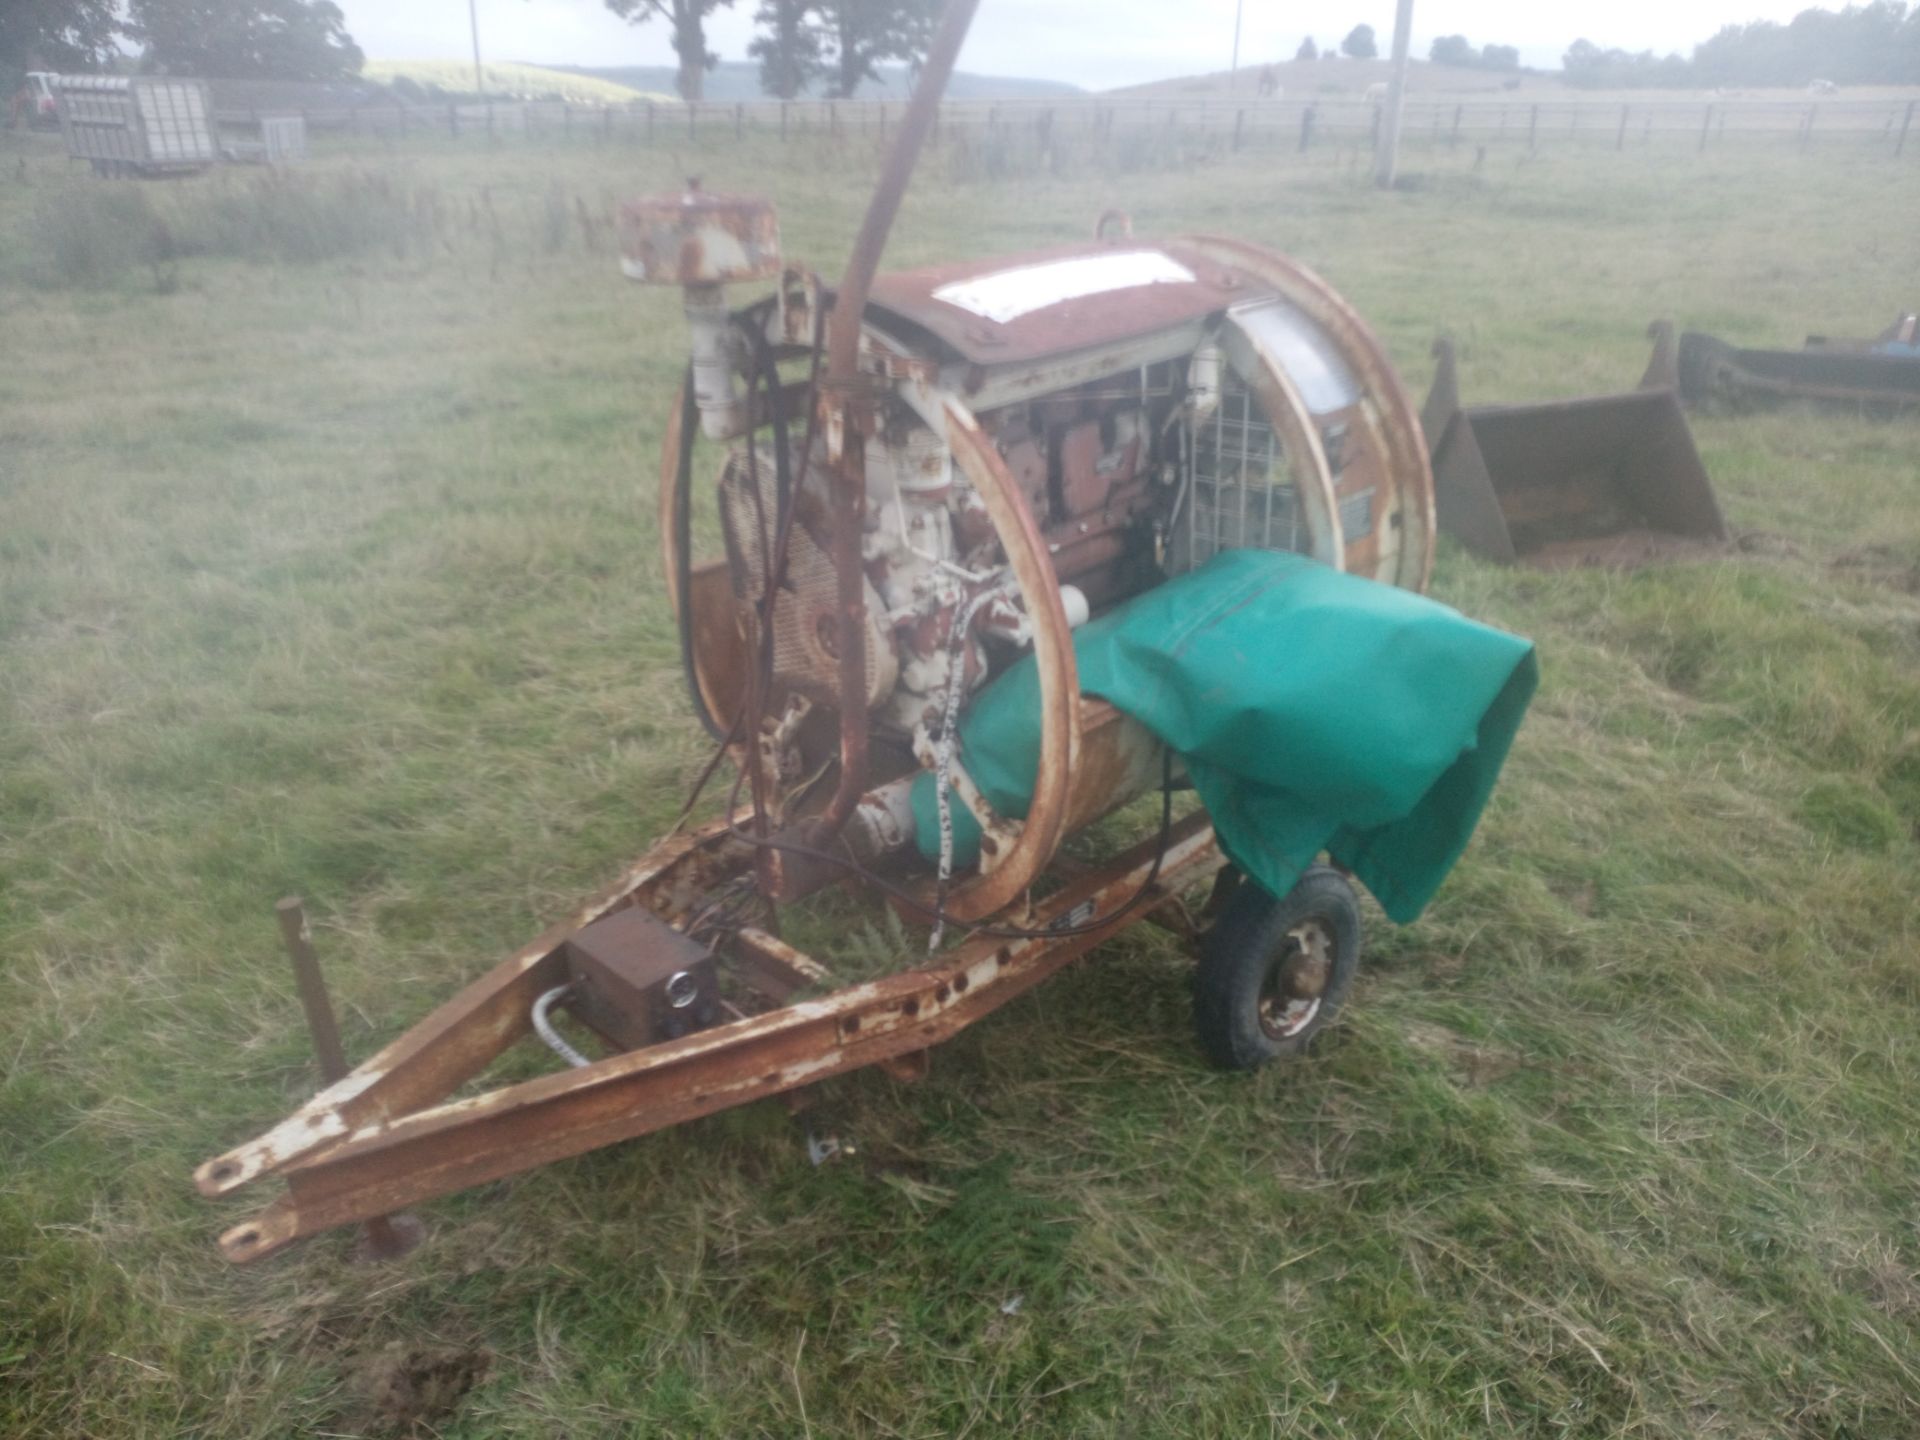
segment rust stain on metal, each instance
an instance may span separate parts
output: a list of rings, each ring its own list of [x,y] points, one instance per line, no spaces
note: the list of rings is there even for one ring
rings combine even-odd
[[[696,178],[679,194],[646,197],[624,204],[619,214],[622,270],[631,278],[652,284],[687,286],[713,285],[773,278],[781,273],[779,230],[776,213],[771,203],[760,197],[706,192]]]
[[[222,1251],[235,1262],[253,1261],[309,1234],[384,1213],[859,1068],[929,1049],[1036,984],[1128,923],[1122,908],[1153,866],[1158,841],[1150,841],[1065,886],[1034,909],[1039,929],[1091,911],[1091,922],[1055,937],[1002,941],[984,937],[966,942],[933,964],[774,1011],[482,1095],[363,1125],[328,1152],[306,1156],[286,1170],[287,1193],[277,1204],[222,1236]],[[1177,825],[1160,865],[1162,883],[1169,891],[1202,879],[1223,863],[1204,815]]]
[[[926,330],[962,359],[997,366],[1057,359],[1063,352],[1105,346],[1145,336],[1213,314],[1261,290],[1256,279],[1216,265],[1200,266],[1175,243],[1129,248],[1098,242],[1057,247],[984,261],[930,266],[882,275],[873,282],[871,303],[883,312]],[[992,302],[998,285],[1008,307],[1022,307],[1010,319],[998,320],[940,296],[962,294],[969,285]],[[1113,262],[1131,255],[1158,257],[1176,269],[1156,270],[1142,264],[1136,278]]]

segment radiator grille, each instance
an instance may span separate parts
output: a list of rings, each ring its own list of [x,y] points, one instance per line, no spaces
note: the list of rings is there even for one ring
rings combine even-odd
[[[772,612],[774,681],[830,705],[837,702],[839,667],[832,648],[836,631],[837,582],[830,555],[803,524],[794,523],[789,540],[785,584],[778,590]],[[747,456],[739,450],[730,451],[719,486],[720,514],[734,592],[744,607],[753,610],[761,604],[768,558],[764,551],[774,543],[777,525],[776,488],[772,466],[762,463],[758,484]],[[898,664],[887,638],[872,621],[881,611],[880,601],[868,585],[866,663],[868,706],[873,708],[893,690]]]

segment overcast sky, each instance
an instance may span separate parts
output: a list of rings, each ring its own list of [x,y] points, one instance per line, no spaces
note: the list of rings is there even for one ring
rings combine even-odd
[[[1058,79],[1096,89],[1228,67],[1236,0],[983,0],[960,64],[974,72]],[[1421,57],[1436,34],[1463,33],[1476,43],[1517,44],[1529,64],[1552,66],[1576,37],[1626,49],[1688,50],[1724,24],[1760,18],[1786,20],[1810,0],[1575,0],[1547,4],[1502,0],[1420,0],[1415,9],[1415,54]],[[636,28],[611,15],[600,0],[477,0],[483,52],[487,59],[595,66],[674,63],[666,26],[656,19]],[[470,56],[467,0],[340,0],[350,31],[371,59],[458,59]],[[1384,50],[1393,24],[1390,0],[1305,4],[1276,0],[1244,0],[1241,63],[1291,57],[1302,36],[1312,34],[1322,46],[1336,41],[1358,22],[1374,25]],[[736,0],[709,20],[709,45],[725,59],[744,59],[757,0]]]

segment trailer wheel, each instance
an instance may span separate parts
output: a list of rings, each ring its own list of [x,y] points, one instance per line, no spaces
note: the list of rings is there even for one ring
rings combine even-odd
[[[1203,938],[1194,984],[1194,1013],[1199,1042],[1210,1060],[1223,1069],[1254,1069],[1276,1058],[1299,1056],[1338,1012],[1357,970],[1363,935],[1357,897],[1345,876],[1330,867],[1316,866],[1308,870],[1284,900],[1275,900],[1257,884],[1243,883],[1226,903],[1217,922]]]

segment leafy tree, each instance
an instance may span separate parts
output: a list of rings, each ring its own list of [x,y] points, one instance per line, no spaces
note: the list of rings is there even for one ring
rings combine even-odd
[[[941,0],[816,0],[828,54],[831,96],[850,99],[864,80],[878,78],[876,65],[889,60],[905,62],[916,73],[925,54]]]
[[[200,76],[318,81],[356,75],[365,57],[344,28],[344,16],[333,0],[128,0],[125,33],[143,46],[142,68]]]
[[[1875,0],[1836,12],[1814,9],[1804,10],[1785,25],[1764,21],[1728,26],[1694,49],[1693,66],[1701,81],[1708,84],[1802,85],[1817,77],[1841,83],[1913,84],[1920,81],[1920,13],[1895,0]]]
[[[804,92],[822,69],[822,36],[812,17],[812,0],[764,0],[755,18],[766,29],[749,43],[749,56],[758,59],[762,90],[768,94],[788,100]]]
[[[28,70],[80,71],[96,68],[110,59],[119,25],[114,0],[0,0],[0,97],[13,89]]]
[[[1517,47],[1489,44],[1478,50],[1464,35],[1454,34],[1437,38],[1431,44],[1429,58],[1434,63],[1457,67],[1512,71],[1520,68],[1520,55]]]
[[[1369,59],[1376,58],[1378,54],[1375,32],[1371,26],[1363,23],[1355,26],[1341,42],[1341,51],[1352,59]]]
[[[1920,10],[1912,10],[1900,0],[1875,0],[1836,11],[1807,9],[1785,24],[1767,21],[1728,26],[1695,48],[1691,59],[1603,48],[1583,39],[1567,51],[1563,61],[1567,83],[1590,88],[1667,87],[1690,85],[1798,86],[1817,78],[1845,84],[1920,84]]]
[[[1567,84],[1583,88],[1678,88],[1692,84],[1692,71],[1687,61],[1677,54],[1659,58],[1651,50],[1635,53],[1616,48],[1604,49],[1582,38],[1576,41],[1563,58],[1563,73]]]
[[[1313,61],[1319,59],[1319,52],[1315,42],[1311,36],[1307,36],[1302,41],[1294,57],[1295,61]]]
[[[714,10],[730,6],[734,0],[606,0],[607,7],[615,14],[637,25],[658,15],[672,25],[672,45],[678,61],[677,88],[683,99],[695,103],[703,97],[705,72],[718,63],[718,56],[707,49],[704,30],[705,19]]]

